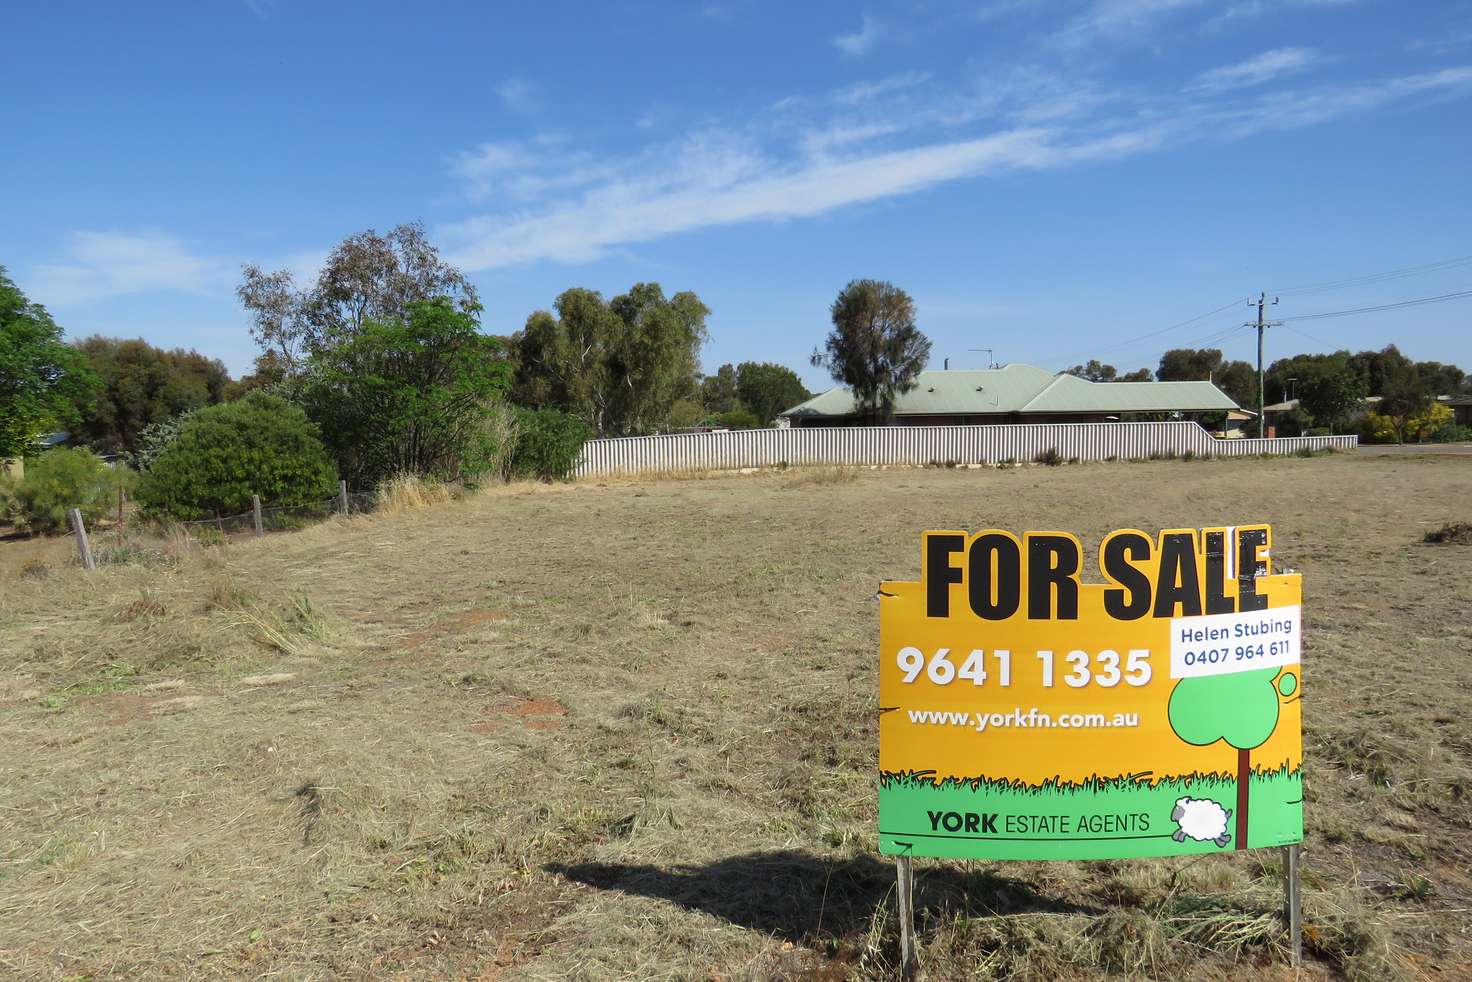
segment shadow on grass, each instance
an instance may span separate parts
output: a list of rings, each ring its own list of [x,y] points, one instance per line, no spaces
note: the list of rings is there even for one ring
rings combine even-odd
[[[798,944],[817,947],[868,931],[877,909],[889,900],[896,878],[894,866],[869,855],[842,860],[823,858],[796,851],[753,852],[699,865],[548,864],[546,870],[599,889],[660,899]],[[1101,910],[1043,896],[1022,881],[990,872],[920,865],[915,871],[917,921],[945,913],[978,915],[1038,912],[1099,914]]]

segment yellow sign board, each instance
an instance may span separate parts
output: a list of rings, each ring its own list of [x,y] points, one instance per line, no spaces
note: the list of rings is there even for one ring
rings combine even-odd
[[[1302,840],[1301,747],[1301,583],[1299,575],[1271,573],[1271,527],[1245,526],[1111,533],[1098,545],[1100,583],[1084,583],[1085,548],[1075,536],[1064,532],[932,531],[922,534],[920,582],[885,583],[881,589],[879,819],[882,853],[983,858],[1078,859],[1185,854],[1294,843]]]

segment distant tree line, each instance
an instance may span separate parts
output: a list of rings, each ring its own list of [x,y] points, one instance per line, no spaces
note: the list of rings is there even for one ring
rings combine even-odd
[[[302,500],[319,495],[340,477],[362,487],[405,473],[439,481],[471,482],[515,473],[552,478],[569,474],[587,437],[633,435],[698,427],[759,428],[811,396],[795,372],[777,363],[751,361],[700,371],[710,309],[690,290],[667,295],[659,283],[638,283],[612,299],[582,287],[565,291],[508,337],[483,332],[481,298],[464,274],[443,260],[419,224],[350,235],[329,254],[314,281],[299,285],[291,273],[245,266],[238,293],[260,351],[250,374],[233,381],[222,363],[192,350],[158,348],[143,341],[94,336],[70,344],[46,310],[26,298],[0,267],[0,459],[33,455],[40,436],[58,429],[95,451],[119,455],[142,471],[138,494],[178,517],[237,508],[251,487]],[[1265,374],[1265,401],[1298,400],[1298,409],[1280,416],[1280,433],[1358,426],[1367,439],[1414,440],[1457,436],[1436,396],[1472,393],[1472,381],[1457,365],[1412,361],[1391,345],[1379,351],[1302,354],[1274,361]],[[858,416],[876,424],[892,417],[898,397],[914,388],[931,352],[909,295],[888,281],[855,278],[830,305],[831,330],[810,359],[851,391]],[[1210,379],[1242,407],[1256,406],[1258,378],[1252,365],[1211,348],[1166,350],[1155,369],[1126,371],[1093,359],[1067,370],[1093,382]],[[109,484],[82,458],[59,459],[46,473],[87,475],[96,499]]]
[[[568,476],[587,437],[641,434],[697,425],[760,426],[809,395],[794,372],[779,365],[753,362],[723,366],[707,378],[699,369],[709,310],[693,291],[667,296],[658,283],[639,283],[610,300],[586,288],[567,290],[510,337],[482,331],[480,298],[464,274],[444,261],[417,223],[380,233],[370,230],[348,237],[329,254],[315,280],[300,285],[289,271],[246,266],[237,292],[260,350],[251,372],[233,381],[222,363],[192,350],[158,348],[144,341],[93,336],[71,344],[44,308],[30,302],[0,268],[0,458],[35,456],[46,433],[66,429],[72,442],[121,459],[141,472],[141,480],[109,483],[100,478],[102,463],[87,450],[35,469],[31,492],[50,474],[74,475],[78,500],[101,501],[100,493],[80,489],[127,484],[149,510],[179,518],[240,511],[255,493],[285,506],[320,499],[342,478],[362,488],[404,473],[435,481],[471,483],[512,474],[549,478]],[[32,497],[0,487],[0,511]]]
[[[1455,365],[1434,361],[1415,362],[1401,353],[1394,344],[1377,351],[1338,351],[1327,354],[1298,354],[1271,362],[1264,370],[1264,404],[1271,405],[1297,400],[1298,407],[1279,416],[1279,435],[1297,435],[1315,429],[1341,432],[1356,420],[1365,438],[1404,441],[1431,437],[1443,431],[1447,438],[1460,438],[1460,434],[1449,429],[1452,413],[1435,402],[1438,396],[1472,395],[1472,377]],[[1243,360],[1225,360],[1220,349],[1203,349],[1172,349],[1164,353],[1155,371],[1145,368],[1122,375],[1114,366],[1094,360],[1066,369],[1068,373],[1097,382],[1210,380],[1242,408],[1257,409],[1258,381],[1255,365]]]
[[[1092,382],[1140,382],[1153,380],[1154,376],[1150,368],[1142,368],[1122,375],[1115,366],[1092,359],[1085,364],[1077,365],[1065,370],[1066,374],[1074,375]]]

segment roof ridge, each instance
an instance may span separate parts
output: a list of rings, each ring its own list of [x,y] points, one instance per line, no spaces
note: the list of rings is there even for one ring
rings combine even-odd
[[[1063,383],[1063,379],[1071,379],[1088,384],[1095,384],[1086,379],[1083,379],[1066,372],[1059,372],[1044,386],[1029,399],[1018,411],[1026,412],[1040,399],[1053,388]]]

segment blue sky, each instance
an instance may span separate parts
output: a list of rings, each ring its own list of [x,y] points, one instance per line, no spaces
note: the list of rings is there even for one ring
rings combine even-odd
[[[1245,302],[1173,330],[1142,337],[1263,290],[1284,292],[1277,316],[1335,310],[1472,289],[1472,263],[1346,287],[1291,293],[1287,290],[1472,255],[1472,2],[1396,3],[1389,0],[1037,0],[761,3],[754,0],[514,4],[213,0],[173,4],[55,3],[14,5],[6,14],[6,57],[0,64],[0,263],[76,337],[99,333],[195,347],[245,371],[255,351],[233,292],[245,261],[312,274],[325,251],[350,232],[416,219],[481,288],[487,331],[510,332],[572,285],[616,293],[643,279],[697,292],[713,310],[705,367],[749,359],[783,361],[820,388],[829,383],[806,359],[828,329],[827,305],[851,277],[887,278],[912,293],[937,366],[980,366],[988,357],[1061,368],[1094,355],[1127,369],[1156,363],[1162,348],[1212,340],[1233,358],[1253,355]],[[1472,364],[1472,299],[1370,315],[1292,323],[1269,333],[1268,354],[1397,344],[1414,357]]]

